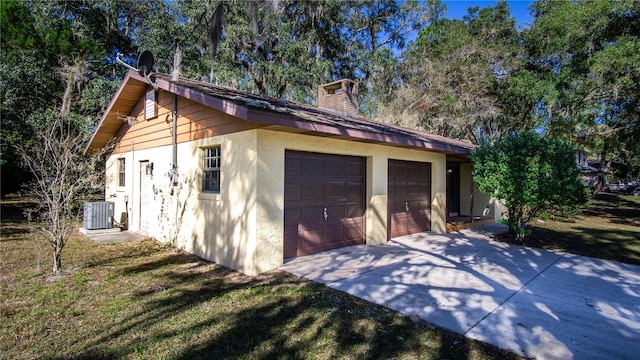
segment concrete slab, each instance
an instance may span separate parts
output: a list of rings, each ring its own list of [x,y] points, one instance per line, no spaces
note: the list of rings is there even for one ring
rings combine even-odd
[[[283,270],[308,278],[409,315],[415,315],[438,326],[538,359],[560,359],[635,358],[640,352],[640,267],[608,261],[505,244],[491,241],[485,231],[466,231],[447,235],[426,233],[397,238],[382,246],[360,246],[346,248],[292,260],[283,266]]]
[[[424,256],[361,274],[356,277],[329,283],[327,285],[378,304],[384,305],[408,315],[415,315],[437,325],[459,333],[463,333],[500,305],[511,293],[490,280],[462,270],[455,264],[436,257]]]
[[[81,227],[80,229],[79,227],[79,232],[86,235],[99,235],[110,234],[119,233],[123,230],[119,228],[95,229],[87,229],[83,227]]]
[[[88,230],[81,228],[80,232],[89,237],[97,242],[105,244],[122,242],[133,241],[139,241],[147,237],[146,236],[135,232],[126,231],[122,231],[119,229],[108,229],[92,230]]]
[[[357,245],[328,251],[313,255],[291,259],[286,261],[284,269],[299,276],[307,278],[317,282],[326,283],[355,277],[357,275],[390,265],[394,263],[398,263],[420,255],[404,249],[397,249],[384,246],[375,246]]]
[[[555,253],[538,249],[515,246],[490,240],[475,233],[473,238],[468,235],[452,234],[437,234],[423,233],[394,239],[389,242],[389,246],[396,247],[403,247],[423,254],[428,254],[446,259],[469,272],[496,282],[502,287],[511,290],[518,290],[536,276],[562,257],[562,254]]]
[[[637,327],[640,323],[631,319],[621,319],[615,311],[608,314],[604,314],[586,305],[556,301],[526,293],[517,293],[498,309],[465,334],[468,337],[490,343],[499,347],[512,350],[517,353],[538,359],[635,359],[640,350],[640,331]],[[612,310],[612,306],[596,301],[608,310]],[[617,318],[614,322],[608,319],[612,315]]]
[[[493,238],[498,235],[503,234],[508,232],[509,230],[508,226],[500,223],[492,223],[484,225],[477,227],[464,229],[459,231],[459,233],[463,234],[468,237],[484,236],[489,238]]]

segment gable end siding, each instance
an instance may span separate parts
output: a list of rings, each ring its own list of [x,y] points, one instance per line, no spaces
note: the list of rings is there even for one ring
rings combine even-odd
[[[157,98],[157,112],[158,116],[149,120],[145,120],[145,97],[141,97],[139,101],[133,109],[130,115],[135,117],[135,123],[131,126],[124,122],[116,136],[118,140],[114,149],[114,154],[132,151],[132,144],[135,150],[149,149],[171,144],[172,118],[172,109],[173,95],[165,91],[159,91]],[[238,119],[185,98],[178,97],[177,143],[181,143],[263,127],[263,125]]]

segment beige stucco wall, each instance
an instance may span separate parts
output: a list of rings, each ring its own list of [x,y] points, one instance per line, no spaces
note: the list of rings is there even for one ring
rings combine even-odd
[[[178,144],[178,182],[173,186],[168,175],[171,168],[172,146],[136,151],[112,155],[107,160],[107,184],[104,199],[116,202],[116,220],[124,208],[124,194],[129,195],[130,230],[139,231],[140,216],[148,216],[149,223],[148,235],[225,266],[253,275],[276,268],[283,264],[284,184],[285,149],[359,156],[367,158],[366,223],[367,243],[373,245],[387,242],[387,169],[388,159],[428,162],[432,164],[432,232],[445,232],[446,174],[446,156],[439,153],[265,130],[251,130],[242,132]],[[201,148],[220,144],[222,151],[221,182],[221,194],[206,194],[200,192],[201,176],[200,163]],[[139,209],[139,164],[145,159],[155,164],[151,180],[153,205],[146,209]],[[126,158],[127,182],[125,187],[117,187],[117,158]]]
[[[113,155],[107,158],[106,165],[106,177],[105,200],[115,202],[115,220],[119,221],[123,213],[128,213],[129,217],[127,227],[133,231],[140,231],[139,227],[141,216],[145,217],[152,226],[149,233],[150,237],[155,235],[153,224],[158,224],[157,220],[160,214],[160,208],[156,207],[145,209],[140,209],[140,162],[147,161],[154,164],[154,169],[150,179],[150,194],[151,200],[163,196],[167,182],[161,174],[167,173],[169,166],[165,168],[164,163],[158,160],[165,158],[171,159],[171,147],[165,147],[143,150],[136,150],[134,145],[133,151]],[[125,187],[118,186],[118,162],[121,158],[125,159]],[[127,196],[128,202],[124,203]]]
[[[432,163],[432,232],[446,232],[444,211],[446,184],[446,155],[438,153],[397,148],[373,144],[357,143],[349,141],[264,130],[255,130],[258,141],[257,145],[259,154],[257,182],[257,224],[258,222],[256,265],[258,272],[266,271],[281,265],[283,256],[284,192],[284,176],[285,150],[293,150],[359,156],[367,158],[366,225],[366,244],[375,245],[387,243],[387,171],[388,159],[397,159]]]
[[[482,193],[477,191],[477,184],[473,183],[473,216],[493,217],[496,221],[502,219],[503,206],[496,199],[491,197],[490,194]],[[471,200],[472,167],[472,163],[462,163],[460,166],[460,179],[461,215],[470,215]]]
[[[172,145],[138,151],[129,152],[110,156],[106,163],[107,181],[105,195],[106,200],[115,202],[116,220],[124,208],[124,194],[135,200],[129,202],[130,231],[140,231],[140,216],[146,216],[149,221],[147,235],[163,242],[168,243],[225,266],[240,270],[246,273],[255,273],[255,248],[256,230],[255,211],[256,153],[256,132],[243,132],[235,134],[178,144],[178,182],[174,186],[168,174],[172,165]],[[201,193],[201,148],[220,145],[223,150],[220,194]],[[148,161],[154,164],[153,175],[150,180],[152,188],[151,200],[153,205],[141,210],[139,204],[140,182],[139,166],[141,161]],[[117,158],[126,158],[127,183],[125,187],[117,187]]]

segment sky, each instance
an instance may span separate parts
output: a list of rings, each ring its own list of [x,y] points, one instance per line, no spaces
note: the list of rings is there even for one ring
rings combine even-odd
[[[496,1],[483,0],[479,1],[459,0],[443,0],[443,3],[446,4],[447,10],[446,18],[450,18],[461,19],[467,12],[468,7],[474,6],[478,6],[481,8],[487,7],[495,5]],[[512,16],[516,17],[516,24],[519,29],[530,26],[533,21],[528,8],[534,1],[516,0],[508,0],[507,2],[510,8]]]

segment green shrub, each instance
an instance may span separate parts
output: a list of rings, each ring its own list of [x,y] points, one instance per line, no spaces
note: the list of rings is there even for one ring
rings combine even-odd
[[[545,212],[557,215],[570,216],[576,214],[587,202],[586,190],[581,180],[576,161],[574,148],[563,141],[543,136],[534,132],[526,132],[510,135],[491,144],[485,144],[475,149],[472,154],[474,180],[478,183],[480,191],[488,193],[503,201],[508,210],[505,221],[514,237],[523,238],[527,235],[526,226],[531,220]]]

